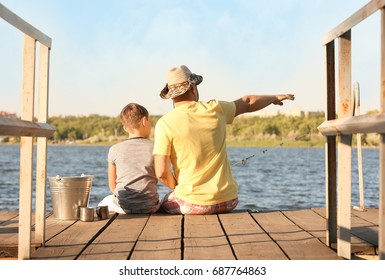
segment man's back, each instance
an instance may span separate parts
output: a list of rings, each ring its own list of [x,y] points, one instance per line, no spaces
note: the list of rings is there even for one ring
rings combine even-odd
[[[207,205],[214,204],[229,200],[237,197],[237,185],[231,174],[231,171],[227,157],[226,142],[226,124],[232,122],[235,110],[235,105],[231,102],[220,102],[214,100],[207,102],[190,102],[179,106],[172,111],[162,117],[158,122],[155,129],[156,146],[154,150],[154,154],[158,154],[169,155],[171,160],[178,183],[175,191],[177,196],[191,203]]]

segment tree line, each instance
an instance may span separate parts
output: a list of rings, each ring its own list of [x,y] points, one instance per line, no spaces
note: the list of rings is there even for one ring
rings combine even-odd
[[[235,118],[233,124],[227,126],[227,141],[229,145],[244,146],[269,146],[283,144],[291,146],[322,146],[325,140],[323,136],[319,133],[317,128],[325,119],[323,111],[306,116],[289,116],[281,115],[269,117],[245,116]],[[70,143],[85,144],[106,144],[110,145],[123,140],[128,137],[121,124],[119,116],[113,117],[94,114],[86,116],[51,116],[48,121],[56,130],[53,136],[49,139],[50,143],[57,144],[66,144]],[[363,145],[370,146],[374,146],[378,145],[379,138],[374,135],[363,135],[362,141]],[[150,121],[154,127],[156,123],[161,116],[159,115],[150,116]]]
[[[318,133],[317,126],[321,124],[324,119],[323,112],[310,117],[291,117],[287,116],[261,117],[239,117],[234,120],[233,124],[227,126],[227,138],[230,143],[248,143],[257,142],[263,140],[277,140],[279,141],[288,137],[296,137],[299,135],[307,135],[306,139],[310,140],[311,136],[314,138]],[[54,116],[49,118],[49,122],[56,130],[53,136],[50,140],[55,143],[61,143],[70,141],[77,142],[86,141],[103,142],[113,142],[128,136],[123,129],[118,116],[114,117],[103,116],[94,114],[87,116]],[[150,121],[154,127],[161,115],[150,116]]]

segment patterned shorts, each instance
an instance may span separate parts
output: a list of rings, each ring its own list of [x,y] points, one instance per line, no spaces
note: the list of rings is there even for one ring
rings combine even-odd
[[[238,198],[225,202],[213,205],[198,205],[189,203],[175,196],[174,192],[169,192],[163,199],[161,203],[161,210],[167,213],[172,214],[191,214],[196,215],[224,213],[225,212],[229,212],[236,208],[238,202]]]

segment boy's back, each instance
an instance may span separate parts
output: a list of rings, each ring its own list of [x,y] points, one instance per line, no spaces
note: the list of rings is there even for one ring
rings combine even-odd
[[[139,137],[135,138],[131,138],[123,142],[114,145],[110,148],[108,156],[108,163],[116,165],[116,187],[114,191],[114,202],[120,206],[126,213],[143,212],[150,212],[158,207],[159,199],[156,186],[157,180],[155,173],[152,154],[153,150],[153,142],[146,138]]]
[[[149,120],[149,114],[146,108],[136,103],[130,103],[121,110],[120,119],[124,129],[129,135],[129,139],[123,142],[114,145],[110,148],[108,156],[108,181],[110,190],[113,194],[106,197],[99,203],[99,206],[108,206],[110,211],[114,211],[120,213],[154,213],[160,208],[159,196],[157,192],[157,179],[154,168],[153,151],[153,142],[148,139],[151,133],[152,124]]]

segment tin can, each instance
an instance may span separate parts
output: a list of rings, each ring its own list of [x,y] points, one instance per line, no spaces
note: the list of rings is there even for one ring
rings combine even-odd
[[[84,207],[80,207],[80,220],[84,222],[89,222],[94,221],[94,208]]]
[[[109,211],[108,206],[98,206],[96,209],[97,217],[98,215],[99,220],[108,219],[109,217]]]

